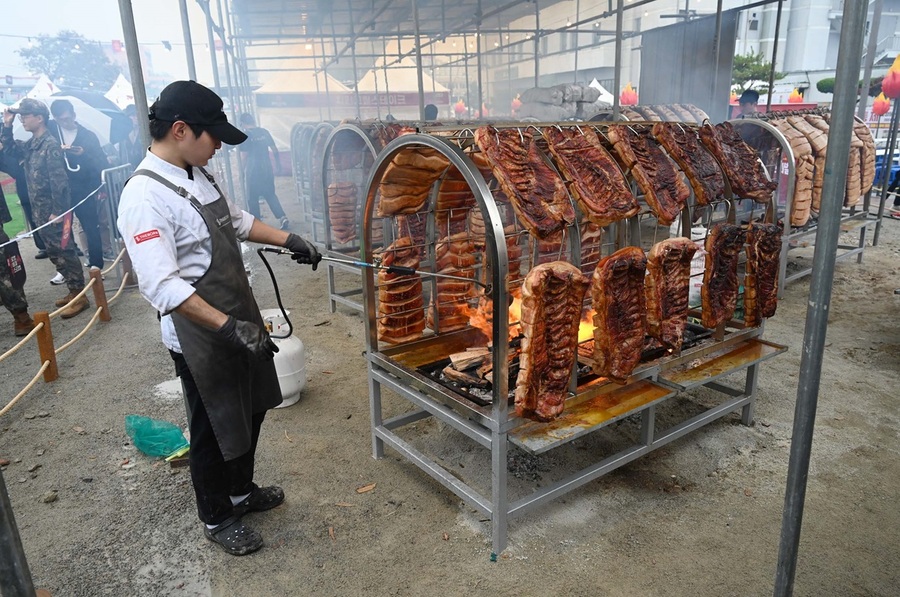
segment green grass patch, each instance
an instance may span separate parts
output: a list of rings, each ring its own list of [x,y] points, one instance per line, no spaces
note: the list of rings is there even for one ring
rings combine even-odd
[[[14,193],[6,193],[5,196],[7,205],[12,217],[12,221],[3,225],[4,230],[10,238],[14,237],[26,228],[24,215],[18,195]]]

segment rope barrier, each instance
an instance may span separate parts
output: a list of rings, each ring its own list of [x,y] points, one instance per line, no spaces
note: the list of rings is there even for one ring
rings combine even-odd
[[[43,327],[43,323],[38,323],[32,330],[15,345],[0,356],[0,362],[11,356],[23,347],[27,341],[34,337]]]
[[[0,249],[6,246],[17,242],[23,239],[31,238],[35,233],[48,226],[55,223],[79,207],[89,199],[98,193],[106,185],[102,184],[75,205],[61,214],[32,230],[23,232],[8,241],[4,243],[0,244]]]
[[[25,387],[2,409],[0,409],[0,418],[7,412],[34,386],[40,377],[50,365],[50,361],[45,361],[39,371]]]
[[[112,271],[119,263],[122,259],[125,253],[125,249],[123,248],[116,257],[114,261],[110,265],[109,267],[101,272],[104,276],[105,275]]]
[[[85,295],[87,291],[93,287],[95,280],[91,279],[80,292],[76,295],[65,305],[61,307],[55,311],[51,312],[49,316],[51,319],[61,314],[73,301],[77,300]]]
[[[131,275],[128,271],[124,272],[121,282],[114,295],[106,300],[101,274],[93,270],[90,279],[83,289],[65,306],[58,309],[52,313],[40,312],[35,314],[36,326],[15,345],[0,356],[0,363],[23,348],[32,338],[36,338],[42,366],[26,387],[21,390],[0,412],[0,417],[10,410],[18,400],[28,392],[42,375],[47,383],[53,381],[59,376],[56,367],[56,357],[82,339],[99,320],[109,321],[108,305],[121,296]],[[95,311],[84,327],[71,340],[54,349],[50,319],[60,314],[74,301],[85,295],[89,289],[95,289],[95,299],[98,303]],[[116,262],[126,255],[124,248],[117,257]]]
[[[127,283],[130,277],[130,272],[125,272],[121,283],[118,289],[114,295],[107,300],[107,304],[111,304],[121,295],[124,290]]]
[[[65,350],[82,338],[96,323],[102,311],[102,307],[98,307],[91,319],[79,333],[69,341],[58,348],[55,351],[57,355],[61,354]]]

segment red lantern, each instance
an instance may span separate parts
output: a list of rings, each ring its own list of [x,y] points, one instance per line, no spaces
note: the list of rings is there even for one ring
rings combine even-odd
[[[888,98],[895,99],[900,95],[900,55],[898,55],[882,81],[881,86],[883,94]]]
[[[511,102],[511,108],[513,112],[517,112],[521,107],[522,103],[520,99],[518,98],[520,97],[517,93],[517,95]]]
[[[463,100],[459,99],[454,106],[454,111],[458,117],[467,111],[467,108]]]
[[[638,102],[638,96],[636,92],[633,88],[631,83],[629,82],[623,90],[620,95],[620,105],[636,105]]]
[[[882,116],[888,112],[890,108],[890,101],[886,98],[883,92],[874,100],[872,109],[874,114],[877,116]]]

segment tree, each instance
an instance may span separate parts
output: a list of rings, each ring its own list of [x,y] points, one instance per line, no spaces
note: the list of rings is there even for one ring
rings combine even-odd
[[[766,93],[771,69],[772,66],[770,61],[766,61],[761,53],[755,54],[749,53],[745,55],[736,55],[733,60],[732,81],[733,86],[737,86],[740,92],[754,87],[754,83],[764,82],[762,86],[757,85],[756,90],[762,93]],[[774,77],[776,80],[784,77],[786,73],[775,72]]]
[[[57,85],[71,88],[105,90],[111,86],[119,74],[119,68],[109,61],[98,42],[87,40],[81,35],[71,30],[62,30],[55,36],[40,36],[32,47],[17,50],[26,67],[33,73],[44,73]]]
[[[816,84],[816,88],[822,93],[830,94],[834,92],[835,78],[833,77],[820,79]],[[881,92],[881,82],[884,77],[874,77],[870,79],[870,84],[868,94],[871,97],[877,97]],[[862,86],[862,81],[860,80],[858,84],[858,93]]]

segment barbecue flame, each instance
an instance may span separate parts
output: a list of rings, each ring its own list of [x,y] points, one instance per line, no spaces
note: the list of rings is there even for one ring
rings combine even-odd
[[[477,308],[470,309],[469,320],[470,325],[482,331],[490,338],[492,337],[493,306],[491,300],[483,296]],[[521,318],[522,300],[518,297],[514,297],[512,302],[509,307],[509,340],[513,339],[519,336],[520,332],[520,327],[518,324]]]
[[[788,103],[803,103],[803,96],[799,92],[798,88],[794,88],[794,89],[791,93],[788,98]]]
[[[588,309],[582,316],[579,324],[578,335],[578,344],[593,339],[594,335],[594,326],[593,319],[596,312],[592,309]]]
[[[620,105],[636,105],[638,102],[638,96],[632,85],[630,81],[622,91],[620,95]]]

